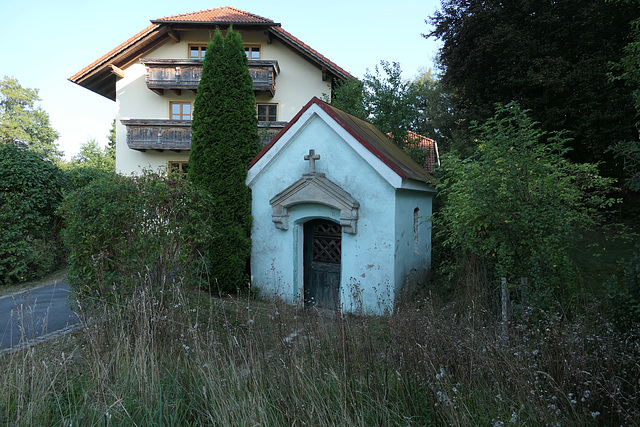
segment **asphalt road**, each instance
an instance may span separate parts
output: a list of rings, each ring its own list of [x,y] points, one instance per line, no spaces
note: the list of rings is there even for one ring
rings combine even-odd
[[[27,342],[69,327],[78,323],[77,315],[70,309],[67,303],[67,297],[69,293],[69,286],[64,282],[58,282],[6,296],[0,298],[0,351],[18,345],[23,345]]]

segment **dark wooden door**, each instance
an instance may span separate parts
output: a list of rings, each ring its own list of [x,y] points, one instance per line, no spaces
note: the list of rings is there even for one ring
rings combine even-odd
[[[304,296],[305,306],[314,306],[321,309],[336,310],[339,304],[339,300],[341,261],[341,228],[339,224],[325,220],[311,220],[304,224]]]

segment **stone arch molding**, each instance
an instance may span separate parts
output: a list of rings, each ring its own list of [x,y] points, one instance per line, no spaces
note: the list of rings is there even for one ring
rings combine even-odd
[[[357,234],[357,225],[359,204],[350,194],[328,179],[324,174],[312,172],[307,174],[303,174],[302,178],[272,198],[269,203],[272,207],[272,219],[277,229],[288,230],[289,226],[289,207],[300,204],[322,204],[340,210],[340,222],[343,232],[351,234]]]

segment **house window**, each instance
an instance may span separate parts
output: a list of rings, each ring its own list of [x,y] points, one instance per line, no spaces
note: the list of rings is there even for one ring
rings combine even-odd
[[[171,120],[191,120],[191,102],[170,102],[170,116]]]
[[[168,161],[168,171],[170,175],[175,175],[181,178],[186,178],[188,171],[188,162],[184,161]]]
[[[189,45],[189,58],[192,60],[203,60],[205,56],[206,48],[206,44],[201,44],[203,45]]]
[[[277,121],[277,104],[257,104],[257,115],[258,121],[265,122],[273,122]]]
[[[252,45],[248,46],[245,46],[245,53],[249,61],[250,60],[259,60],[260,58],[260,46]]]

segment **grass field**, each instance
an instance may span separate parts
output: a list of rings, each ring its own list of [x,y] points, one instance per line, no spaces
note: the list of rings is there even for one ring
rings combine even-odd
[[[186,292],[176,283],[142,286],[133,297],[121,300],[85,317],[83,330],[22,352],[2,356],[0,376],[0,424],[23,425],[391,425],[633,425],[640,419],[639,401],[640,354],[638,344],[611,330],[604,319],[593,316],[569,321],[558,314],[543,315],[538,323],[512,328],[510,341],[501,340],[499,324],[484,310],[441,301],[436,297],[427,295],[396,311],[392,316],[374,317],[339,316],[328,318],[274,301],[235,298],[215,299],[199,292]]]

